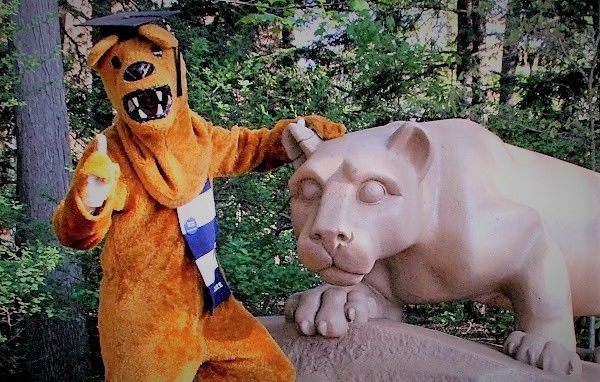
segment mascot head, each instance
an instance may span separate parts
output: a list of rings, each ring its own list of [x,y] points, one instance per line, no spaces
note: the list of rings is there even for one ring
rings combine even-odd
[[[103,26],[104,37],[93,46],[88,55],[88,66],[100,74],[106,92],[114,108],[122,119],[131,127],[140,126],[161,130],[173,125],[178,112],[187,106],[187,88],[185,78],[185,68],[179,52],[178,41],[173,34],[158,25],[148,23],[157,19],[157,17],[145,17],[148,13],[121,13],[89,21],[82,25]]]

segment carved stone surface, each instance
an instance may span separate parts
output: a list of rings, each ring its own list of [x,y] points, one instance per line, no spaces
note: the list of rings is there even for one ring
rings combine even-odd
[[[288,322],[282,317],[261,317],[261,321],[296,366],[298,382],[337,381],[351,382],[408,381],[505,381],[517,382],[600,381],[600,365],[583,361],[583,372],[581,377],[570,377],[560,376],[519,362],[491,347],[432,330],[408,324],[384,320],[372,320],[365,324],[351,327],[347,335],[341,338],[326,338],[319,336],[303,336],[297,330],[294,323]]]
[[[452,119],[419,123],[396,121],[383,126],[350,133],[338,139],[322,142],[317,135],[299,123],[290,125],[282,140],[297,169],[289,182],[291,197],[291,220],[297,240],[297,251],[300,262],[310,270],[319,274],[325,284],[289,297],[285,315],[296,322],[301,332],[307,335],[320,334],[325,337],[342,337],[350,324],[380,318],[400,321],[404,304],[473,300],[515,310],[516,328],[506,339],[504,351],[519,361],[564,375],[582,375],[582,365],[576,351],[572,317],[600,314],[600,174],[548,156],[507,144],[483,126],[467,120]]]

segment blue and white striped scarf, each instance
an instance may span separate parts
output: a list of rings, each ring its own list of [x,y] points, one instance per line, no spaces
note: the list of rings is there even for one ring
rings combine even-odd
[[[200,194],[188,203],[177,208],[178,217],[181,230],[191,254],[200,272],[206,287],[207,295],[206,304],[212,313],[217,306],[228,299],[231,293],[217,262],[216,251],[217,228],[214,195],[210,180],[207,180],[203,189]]]

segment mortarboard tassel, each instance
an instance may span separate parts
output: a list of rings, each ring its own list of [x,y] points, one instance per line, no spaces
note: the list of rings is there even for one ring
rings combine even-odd
[[[176,66],[177,84],[177,95],[178,97],[182,96],[183,91],[182,86],[181,62],[179,48],[177,47],[173,49],[175,49],[175,56],[176,54],[175,61]]]

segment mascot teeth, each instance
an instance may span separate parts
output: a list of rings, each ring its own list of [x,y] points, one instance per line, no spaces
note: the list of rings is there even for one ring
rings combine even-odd
[[[136,122],[141,123],[166,117],[169,113],[172,102],[170,87],[166,85],[160,87],[138,90],[128,94],[123,99],[124,108],[127,112],[127,115]]]

